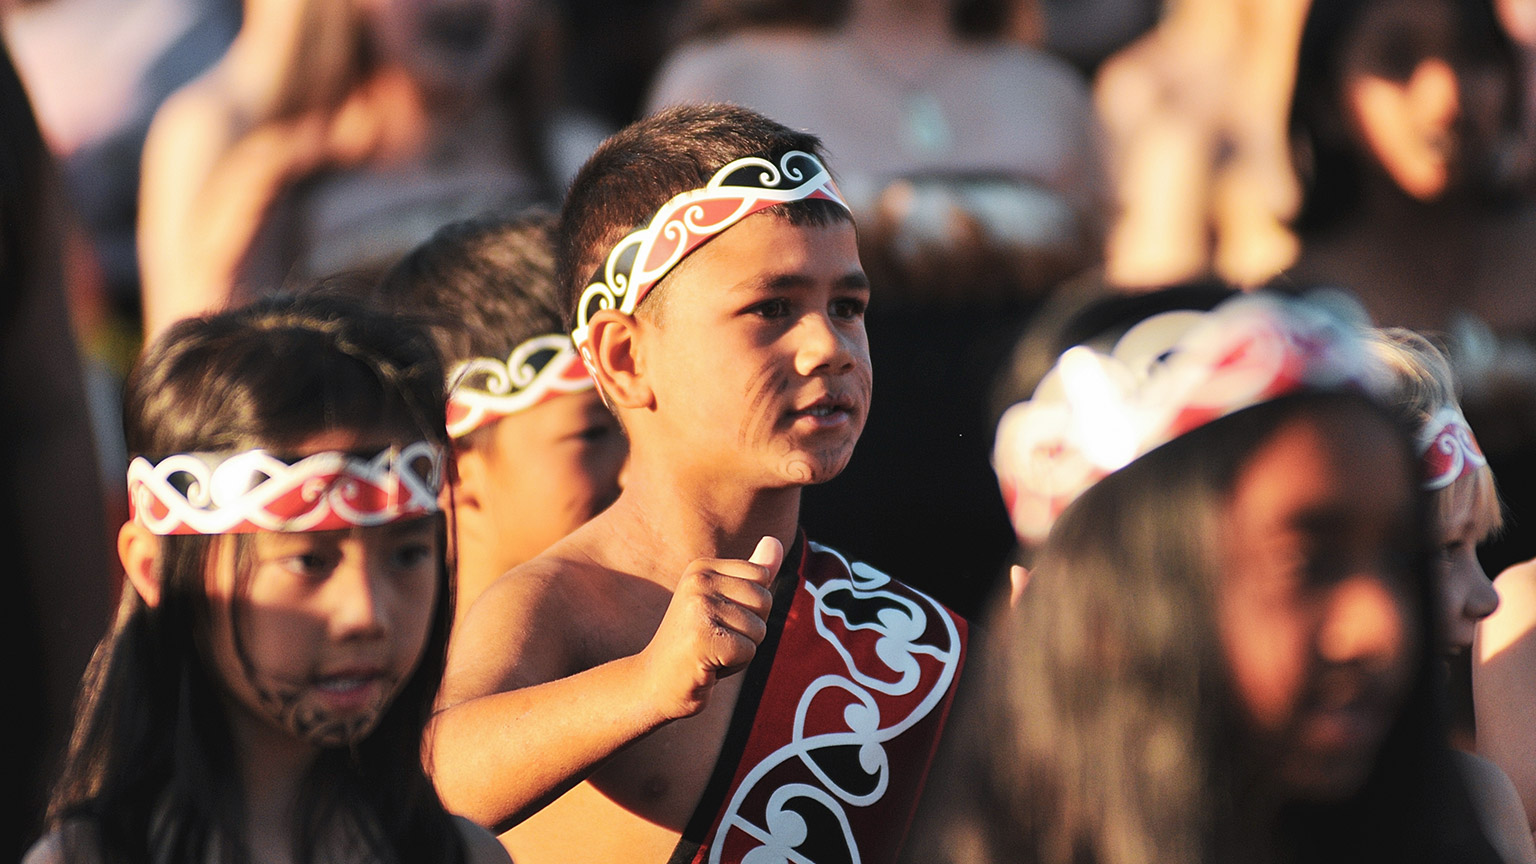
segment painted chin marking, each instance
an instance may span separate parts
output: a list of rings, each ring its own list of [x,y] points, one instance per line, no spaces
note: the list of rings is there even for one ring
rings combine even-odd
[[[348,746],[360,740],[373,730],[382,714],[386,700],[382,696],[389,688],[378,688],[374,697],[366,704],[341,712],[334,711],[306,696],[305,688],[285,686],[281,689],[257,688],[260,700],[277,724],[298,739],[323,747]]]

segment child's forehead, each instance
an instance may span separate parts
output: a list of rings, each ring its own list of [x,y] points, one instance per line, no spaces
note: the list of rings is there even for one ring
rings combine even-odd
[[[683,258],[666,277],[665,282],[699,283],[696,287],[715,290],[754,286],[766,281],[797,278],[866,281],[858,253],[855,230],[851,220],[808,223],[796,222],[772,211],[765,211],[748,217]]]

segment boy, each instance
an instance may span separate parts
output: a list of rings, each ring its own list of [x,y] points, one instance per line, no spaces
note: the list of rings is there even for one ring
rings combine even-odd
[[[627,446],[615,420],[593,389],[593,383],[564,330],[555,276],[553,218],[538,212],[514,217],[488,216],[447,225],[403,258],[385,275],[377,292],[380,303],[393,311],[427,319],[449,375],[449,427],[457,470],[453,488],[457,569],[456,620],[460,620],[487,585],[571,532],[615,500]]]
[[[561,282],[575,320],[574,338],[631,441],[625,488],[615,505],[534,560],[495,583],[467,618],[456,642],[431,743],[436,780],[449,808],[497,829],[519,864],[562,861],[740,861],[753,850],[784,860],[891,862],[901,845],[963,662],[965,624],[937,603],[873,570],[805,540],[797,527],[801,488],[837,476],[849,459],[867,415],[872,380],[863,316],[870,289],[859,262],[852,221],[819,157],[819,142],[744,109],[715,105],[672,108],[618,132],[596,151],[571,185],[561,222]]]

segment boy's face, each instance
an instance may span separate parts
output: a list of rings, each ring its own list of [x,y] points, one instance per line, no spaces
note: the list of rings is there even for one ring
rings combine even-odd
[[[590,519],[618,498],[620,473],[627,455],[627,443],[615,419],[594,390],[562,396],[498,420],[459,460],[460,471],[483,471],[484,477],[474,479],[481,506],[487,513],[486,523],[493,531],[499,568],[508,569],[531,559]]]
[[[675,464],[769,489],[828,481],[845,468],[868,415],[872,378],[864,315],[871,291],[858,257],[855,228],[850,221],[798,228],[768,210],[745,219],[685,258],[660,289],[661,310],[642,310],[635,329],[641,376],[654,392],[657,440],[647,443]]]

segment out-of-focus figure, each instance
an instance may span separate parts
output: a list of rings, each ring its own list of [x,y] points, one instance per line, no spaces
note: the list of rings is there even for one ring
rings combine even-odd
[[[266,288],[346,271],[378,271],[447,222],[493,209],[521,206],[550,197],[553,183],[546,168],[546,123],[556,89],[546,17],[538,0],[308,0],[302,3],[249,0],[242,27],[228,53],[214,68],[169,99],[157,116],[145,148],[139,238],[146,333],[152,335],[173,321]]]
[[[1102,178],[1090,97],[1081,76],[1062,60],[1008,38],[1015,4],[1003,2],[849,0],[812,13],[790,3],[780,19],[797,26],[751,26],[681,47],[660,70],[650,101],[651,108],[684,101],[730,101],[756,109],[793,127],[818,129],[841,166],[837,182],[860,218],[865,263],[888,297],[965,299],[1048,290],[1061,279],[1096,261]]]
[[[1500,598],[1500,608],[1480,625],[1473,651],[1473,691],[1478,723],[1478,752],[1500,766],[1514,783],[1523,803],[1527,827],[1536,833],[1536,738],[1531,735],[1531,719],[1536,709],[1536,560],[1528,560],[1506,569],[1493,582]]]
[[[1105,275],[1113,285],[1139,289],[1173,284],[1214,274],[1237,284],[1256,284],[1292,262],[1297,249],[1285,222],[1294,210],[1297,195],[1286,148],[1285,111],[1306,0],[1175,0],[1157,27],[1103,63],[1095,79],[1096,108],[1105,130],[1115,202],[1105,253]]]
[[[75,693],[97,638],[109,621],[113,594],[107,495],[103,491],[79,353],[71,326],[60,243],[70,221],[59,178],[4,40],[0,40],[0,479],[0,546],[4,551],[8,599],[0,610],[0,649],[12,659],[5,689],[13,709],[0,769],[7,805],[0,826],[0,855],[18,861],[41,827],[49,788],[67,746]]]
[[[1284,301],[1266,293],[1240,295],[1206,312],[1177,308],[1137,323],[1106,352],[1080,345],[1065,352],[1030,400],[1010,408],[998,430],[997,475],[1021,540],[1043,544],[1016,602],[994,597],[984,641],[971,660],[910,850],[910,861],[1150,864],[1157,862],[1494,862],[1439,724],[1429,551],[1423,537],[1419,463],[1409,436],[1376,398],[1384,372],[1363,349],[1357,315],[1336,315],[1336,300]]]
[[[1375,322],[1442,336],[1463,389],[1463,405],[1495,472],[1504,485],[1513,524],[1526,524],[1536,510],[1536,308],[1536,259],[1528,253],[1536,239],[1536,205],[1520,172],[1527,146],[1521,135],[1522,76],[1518,54],[1490,0],[1335,0],[1311,6],[1300,47],[1290,126],[1303,199],[1294,225],[1301,243],[1300,257],[1282,281],[1326,282],[1347,287],[1365,304]],[[1492,573],[1536,553],[1529,531],[1509,531],[1483,549],[1484,563]]]

